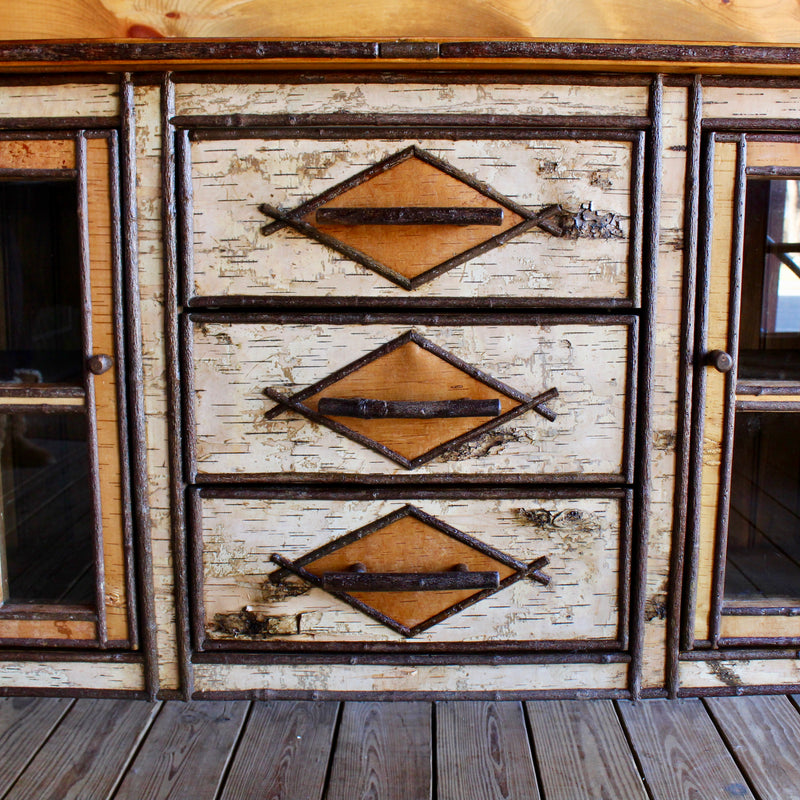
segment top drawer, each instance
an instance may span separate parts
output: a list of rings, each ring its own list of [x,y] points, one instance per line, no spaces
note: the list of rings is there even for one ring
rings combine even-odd
[[[480,116],[469,125],[455,115],[435,129],[415,124],[373,127],[325,123],[324,114],[305,120],[298,114],[289,125],[249,130],[211,127],[189,131],[179,139],[185,211],[183,243],[187,304],[195,307],[262,304],[355,302],[417,305],[618,306],[637,306],[641,235],[643,131],[602,129],[564,130],[527,128],[518,118],[512,128]]]

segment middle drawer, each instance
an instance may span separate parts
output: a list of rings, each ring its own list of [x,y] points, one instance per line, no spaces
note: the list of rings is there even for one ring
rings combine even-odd
[[[383,480],[453,479],[510,482],[537,481],[631,482],[635,388],[637,318],[632,316],[572,316],[412,317],[341,315],[300,316],[191,314],[184,319],[184,355],[188,386],[186,439],[191,481]]]

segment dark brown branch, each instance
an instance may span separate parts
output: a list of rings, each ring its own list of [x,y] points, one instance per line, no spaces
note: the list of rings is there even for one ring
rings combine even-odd
[[[390,401],[362,398],[337,398],[327,397],[320,399],[318,406],[319,413],[328,416],[342,416],[366,419],[389,418],[425,419],[440,418],[467,417],[494,417],[501,413],[500,399],[490,399],[480,400],[464,399],[437,401]]]
[[[321,225],[327,224],[350,225],[453,225],[461,226],[474,225],[500,226],[503,221],[503,209],[499,207],[438,207],[411,206],[407,207],[374,207],[370,208],[352,207],[321,208],[316,213],[316,224]]]
[[[498,588],[500,583],[498,571],[472,572],[452,571],[435,573],[377,573],[355,572],[325,572],[322,578],[322,588],[351,592],[449,591],[456,590]]]

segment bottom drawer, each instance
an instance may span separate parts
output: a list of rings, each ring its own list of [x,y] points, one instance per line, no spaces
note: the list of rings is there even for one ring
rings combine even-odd
[[[406,651],[542,649],[626,650],[630,546],[630,492],[614,489],[579,495],[565,491],[505,494],[475,491],[466,497],[396,495],[382,499],[365,499],[332,492],[267,494],[254,489],[194,489],[192,496],[193,630],[196,649]]]

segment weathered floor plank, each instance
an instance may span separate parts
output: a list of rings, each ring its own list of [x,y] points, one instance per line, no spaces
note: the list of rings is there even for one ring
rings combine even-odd
[[[643,702],[617,701],[633,747],[636,753],[653,800],[729,800],[733,798],[754,798],[745,780],[699,699],[650,700]]]
[[[722,731],[735,758],[750,780],[761,800],[782,800],[794,796],[800,796],[800,713],[786,696],[746,696],[710,698],[706,701],[707,706]]]
[[[158,710],[158,706],[142,701],[91,699],[77,700],[57,729],[41,749],[8,794],[6,800],[104,800],[108,798],[135,749]]]
[[[318,800],[322,796],[339,704],[334,702],[276,701],[277,702],[255,702],[219,800]]]
[[[425,800],[431,797],[432,785],[432,755],[431,704],[421,702],[352,702],[345,705],[339,731],[326,800],[354,800],[364,798],[371,800]]]
[[[545,796],[549,800],[573,800],[580,797],[595,800],[648,800],[646,792],[612,702],[607,700],[569,701],[539,701],[526,703],[531,726],[537,763]]]
[[[194,800],[212,800],[216,795],[221,779],[249,707],[249,701],[206,701],[193,703],[170,702],[159,716],[127,773],[114,800],[176,800],[190,797]]]
[[[436,703],[438,800],[532,800],[540,797],[521,704],[517,702],[480,702],[455,701]]]
[[[8,790],[50,735],[54,728],[67,712],[74,701],[67,698],[37,698],[16,697],[0,699],[0,780],[0,798]]]

